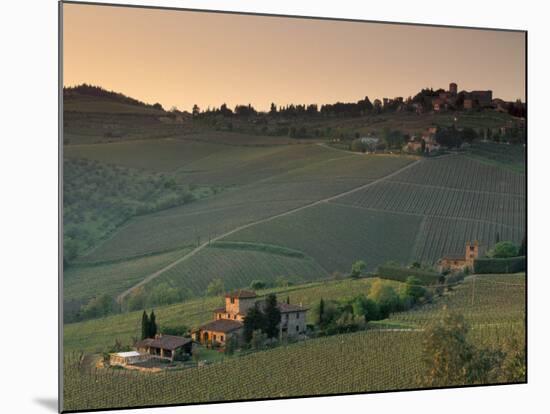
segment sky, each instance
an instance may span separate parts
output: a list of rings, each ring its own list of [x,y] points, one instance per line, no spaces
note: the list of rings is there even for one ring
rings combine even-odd
[[[63,73],[65,86],[73,86],[83,83],[98,85],[149,103],[160,102],[167,110],[173,106],[189,111],[195,103],[202,108],[251,103],[258,110],[267,110],[273,101],[278,105],[345,102],[354,102],[367,96],[371,99],[397,96],[408,97],[427,87],[448,89],[449,82],[457,82],[459,90],[492,89],[493,96],[508,100],[525,99],[525,34],[520,32],[461,29],[374,23],[227,14],[90,5],[63,4]]]

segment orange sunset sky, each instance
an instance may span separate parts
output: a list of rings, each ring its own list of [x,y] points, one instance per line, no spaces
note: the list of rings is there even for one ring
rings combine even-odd
[[[369,99],[413,95],[424,87],[447,88],[450,81],[457,81],[459,90],[493,89],[493,96],[508,100],[525,99],[525,34],[521,32],[442,28],[402,25],[303,19],[89,5],[63,4],[63,61],[64,85],[73,86],[85,82],[120,92],[149,103],[159,102],[167,109],[175,105],[182,110],[190,110],[194,103],[204,108],[226,103],[230,106],[250,103],[260,110],[268,109],[271,102],[281,105],[292,103],[325,103],[356,101],[368,95]]]

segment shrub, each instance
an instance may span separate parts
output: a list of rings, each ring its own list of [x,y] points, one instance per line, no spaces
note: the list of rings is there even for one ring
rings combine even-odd
[[[258,280],[253,280],[250,284],[250,288],[254,290],[257,290],[262,289],[266,287],[266,283],[262,281]]]
[[[408,277],[413,276],[421,281],[422,285],[432,285],[437,283],[439,278],[440,274],[432,271],[421,269],[410,269],[396,265],[390,264],[386,264],[378,267],[378,273],[379,277],[386,279],[399,281],[406,282]]]
[[[512,242],[508,241],[503,241],[496,244],[491,253],[492,258],[505,258],[516,257],[518,254],[518,248]]]
[[[526,267],[526,256],[517,256],[519,257],[501,258],[486,258],[476,259],[474,262],[474,269],[475,273],[483,274],[494,273],[513,273],[525,271]]]

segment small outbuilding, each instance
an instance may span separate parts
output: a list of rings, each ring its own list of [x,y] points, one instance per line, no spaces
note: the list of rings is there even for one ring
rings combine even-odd
[[[130,351],[126,352],[110,353],[110,365],[116,365],[123,366],[136,363],[143,362],[149,359],[150,356],[147,354],[141,353],[137,351]]]
[[[137,342],[134,346],[138,352],[147,354],[151,357],[168,360],[173,362],[177,351],[181,349],[184,353],[191,354],[192,348],[192,340],[193,339],[179,336],[158,334],[153,338],[147,338]]]

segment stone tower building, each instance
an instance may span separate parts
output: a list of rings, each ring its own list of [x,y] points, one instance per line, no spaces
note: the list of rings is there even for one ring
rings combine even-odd
[[[452,94],[450,95],[456,96],[457,94],[457,84],[453,82],[449,84],[449,92]]]

